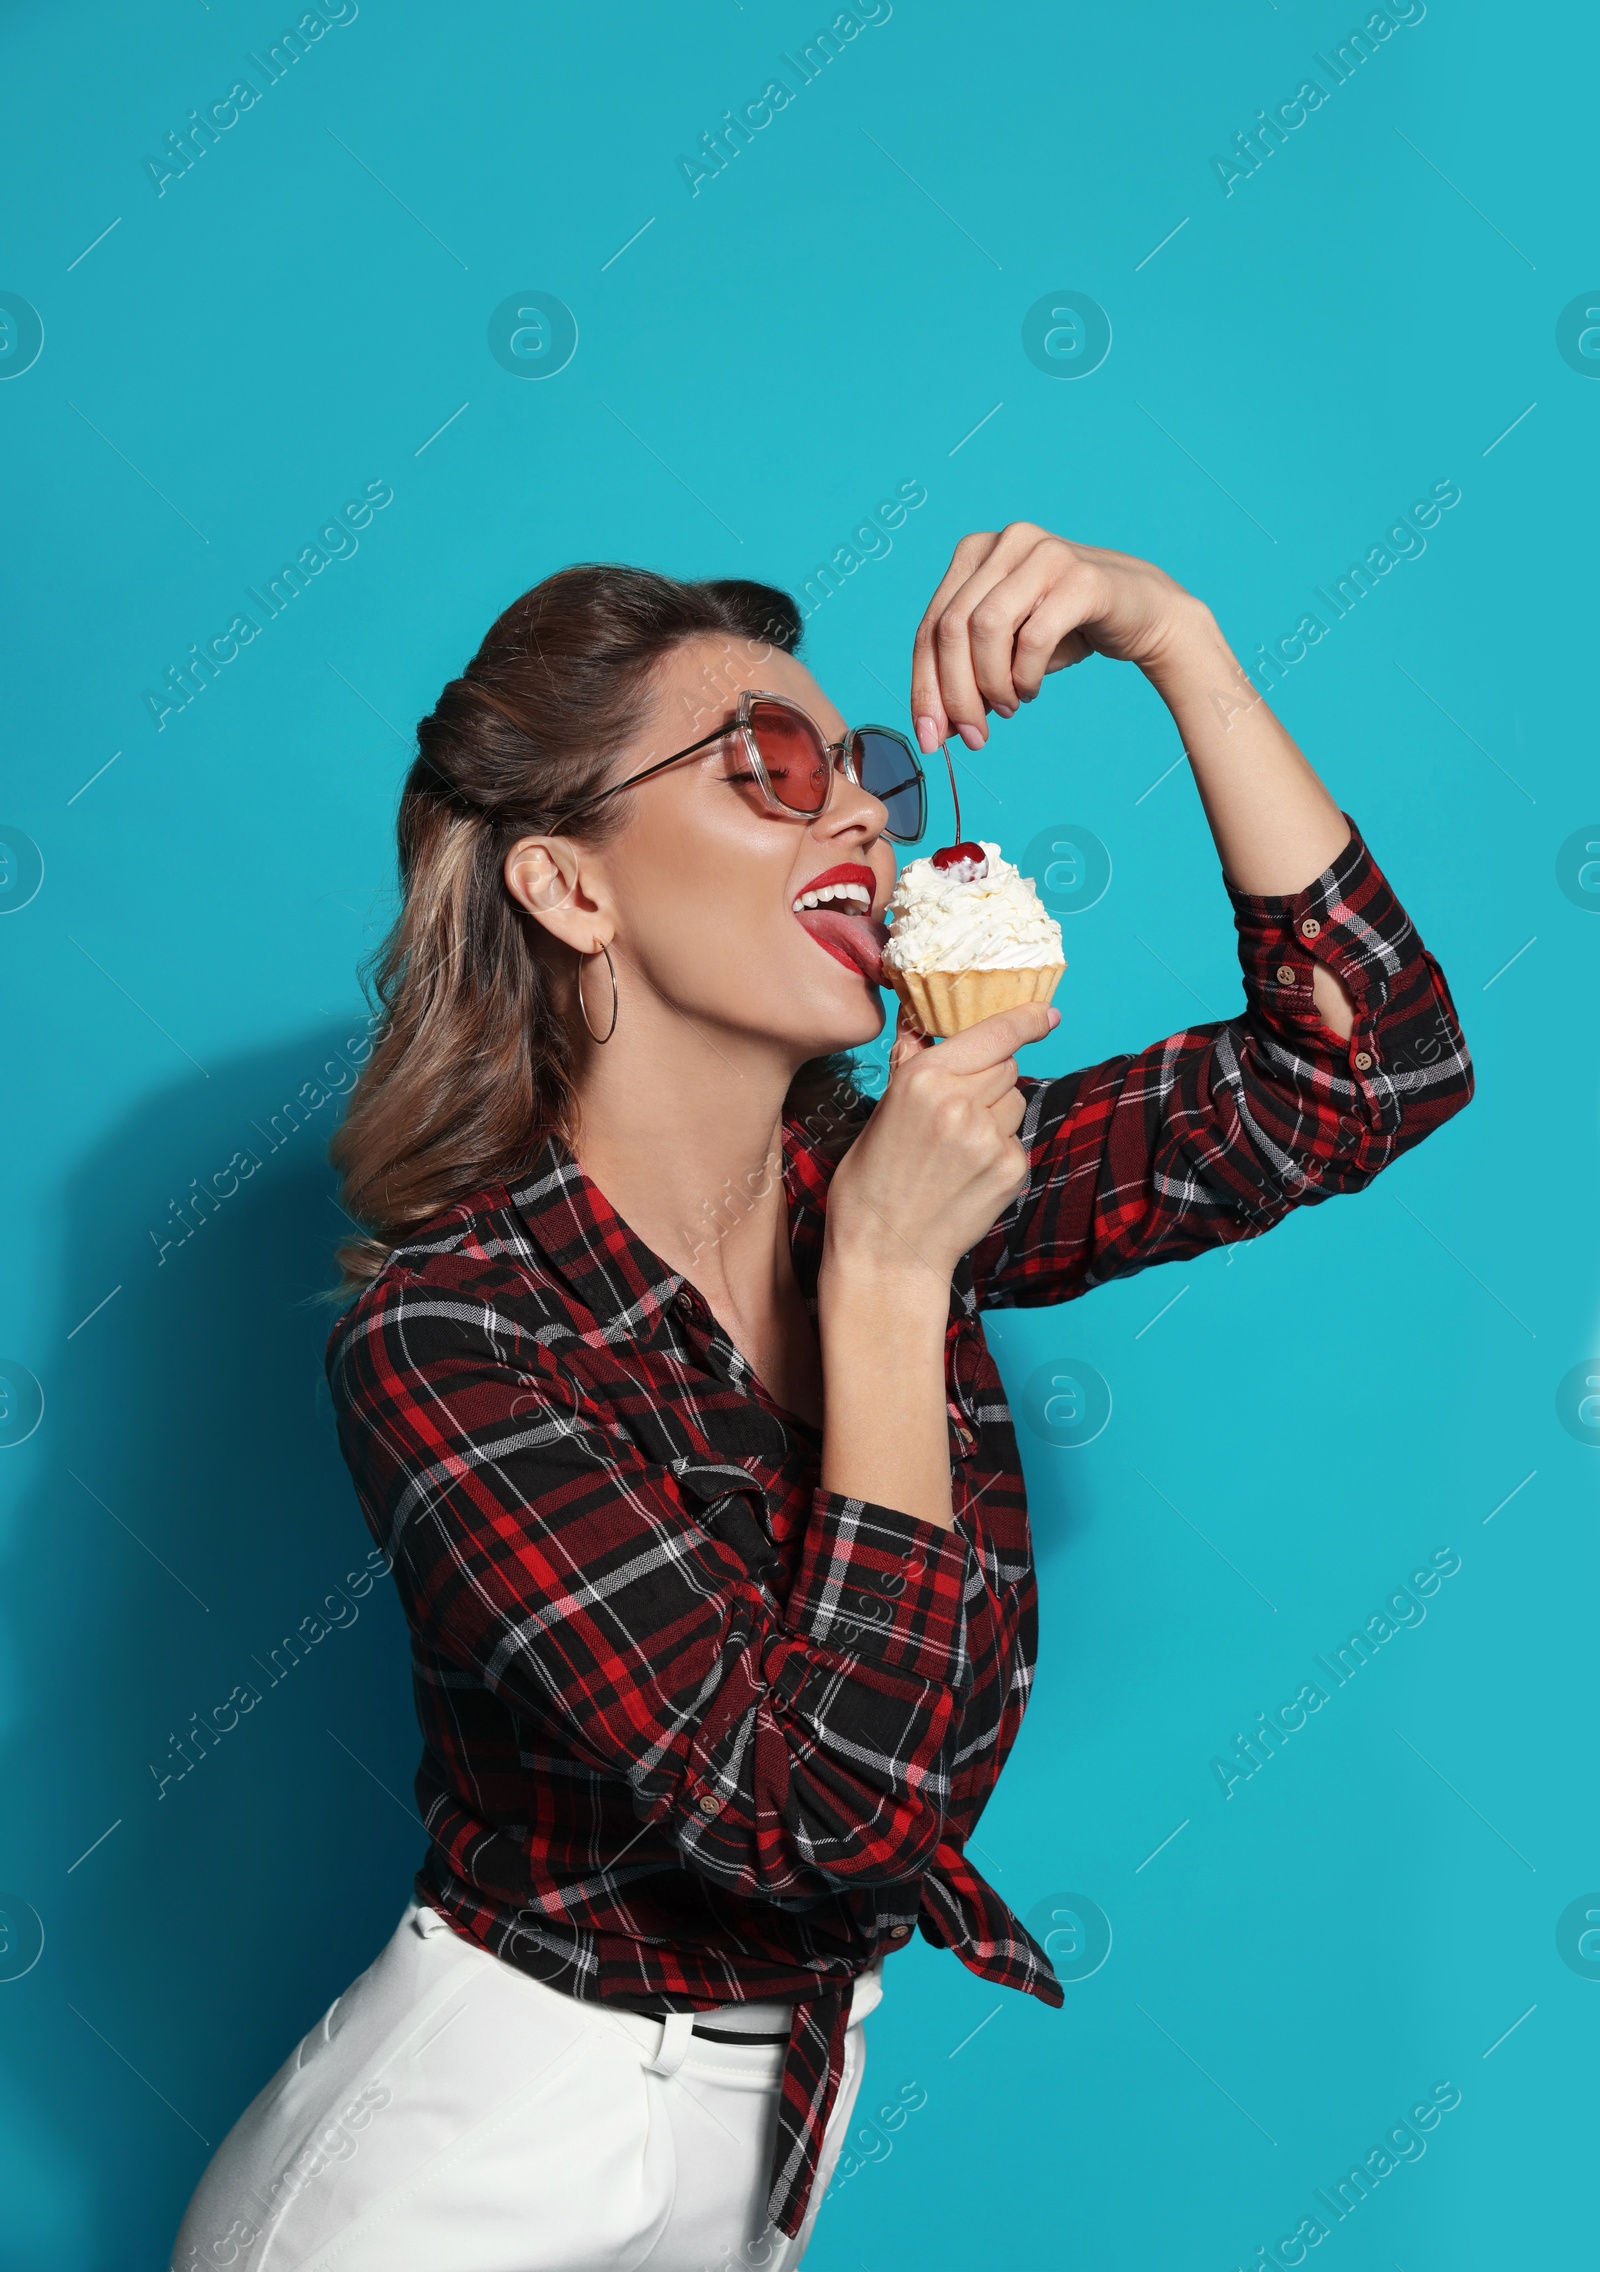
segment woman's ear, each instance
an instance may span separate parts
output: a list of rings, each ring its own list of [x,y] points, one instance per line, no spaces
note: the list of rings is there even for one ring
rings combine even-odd
[[[519,839],[507,853],[502,871],[510,898],[556,938],[581,954],[591,954],[615,935],[615,925],[604,885],[575,845],[560,836],[530,836]]]

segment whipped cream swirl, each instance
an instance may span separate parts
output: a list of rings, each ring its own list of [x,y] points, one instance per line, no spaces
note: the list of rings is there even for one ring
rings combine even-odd
[[[912,860],[901,871],[887,911],[892,926],[883,959],[887,968],[914,971],[1033,968],[1065,962],[1060,926],[1043,908],[1033,883],[1002,857],[998,844],[983,842],[987,872],[973,880],[961,880],[955,871],[937,869],[929,857]]]

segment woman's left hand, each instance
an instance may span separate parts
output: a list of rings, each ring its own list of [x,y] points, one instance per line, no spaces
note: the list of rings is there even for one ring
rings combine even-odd
[[[1016,522],[999,531],[963,536],[918,628],[913,649],[912,706],[918,740],[925,755],[955,732],[973,749],[987,739],[986,709],[1006,718],[1038,694],[1043,677],[1098,652],[1154,673],[1187,627],[1203,623],[1207,611],[1162,570],[1129,555],[1066,541],[1031,523]]]

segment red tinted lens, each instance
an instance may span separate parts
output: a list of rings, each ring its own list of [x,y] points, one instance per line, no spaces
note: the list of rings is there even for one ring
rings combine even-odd
[[[820,813],[828,800],[830,757],[820,731],[804,715],[773,702],[752,703],[750,720],[756,744],[775,795],[789,810],[810,815]]]

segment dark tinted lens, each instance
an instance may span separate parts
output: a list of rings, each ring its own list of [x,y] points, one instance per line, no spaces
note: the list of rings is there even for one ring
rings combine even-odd
[[[751,726],[773,790],[780,801],[791,810],[807,814],[818,814],[827,802],[830,762],[820,731],[802,715],[774,703],[756,701],[751,708]]]
[[[925,792],[921,764],[906,738],[884,729],[865,727],[857,732],[854,755],[861,785],[887,807],[886,833],[897,841],[910,842],[920,837],[925,827]]]

